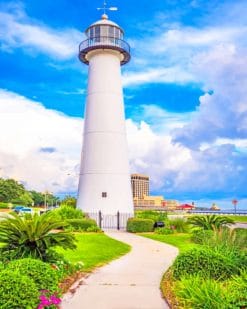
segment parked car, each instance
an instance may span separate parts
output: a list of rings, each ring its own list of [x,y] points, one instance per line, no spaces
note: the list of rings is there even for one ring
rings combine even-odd
[[[14,212],[19,213],[21,210],[22,209],[26,207],[18,205],[14,207],[13,210]]]
[[[33,211],[32,209],[27,207],[22,207],[24,208],[21,208],[19,212],[20,214],[29,213],[31,214]]]

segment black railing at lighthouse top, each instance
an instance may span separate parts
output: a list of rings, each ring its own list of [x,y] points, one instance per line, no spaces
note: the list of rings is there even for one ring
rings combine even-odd
[[[86,54],[92,50],[97,49],[111,49],[116,50],[123,54],[123,59],[121,62],[122,65],[126,63],[130,60],[130,48],[129,44],[125,41],[121,39],[115,37],[103,36],[99,36],[97,37],[93,37],[83,41],[81,43],[79,46],[79,57],[81,61],[87,64],[89,63],[88,59],[86,58]]]

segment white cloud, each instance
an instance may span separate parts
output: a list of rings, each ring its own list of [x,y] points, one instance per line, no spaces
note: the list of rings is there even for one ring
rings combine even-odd
[[[25,181],[29,187],[42,191],[48,189],[54,192],[69,192],[76,189],[78,177],[67,176],[68,173],[75,174],[80,157],[80,153],[82,137],[82,130],[83,122],[79,119],[66,116],[63,114],[53,110],[49,110],[39,103],[5,90],[0,90],[0,129],[2,133],[0,136],[0,175]]]
[[[195,81],[194,76],[186,71],[182,71],[181,68],[177,67],[167,67],[169,68],[159,67],[161,68],[149,69],[145,70],[147,71],[137,72],[133,72],[125,73],[123,76],[123,84],[125,87],[128,86],[136,86],[141,84],[150,83],[178,83],[182,84]]]
[[[28,52],[42,53],[56,59],[69,59],[75,56],[77,52],[76,47],[83,39],[84,35],[76,29],[53,29],[43,24],[41,24],[28,18],[25,14],[23,10],[20,9],[13,12],[0,12],[0,49],[10,52],[16,48],[22,48]]]

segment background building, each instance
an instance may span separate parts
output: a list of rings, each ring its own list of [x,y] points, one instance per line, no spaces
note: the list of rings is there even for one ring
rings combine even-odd
[[[131,183],[133,198],[141,199],[145,196],[149,196],[149,177],[145,175],[139,174],[132,174],[131,177]]]

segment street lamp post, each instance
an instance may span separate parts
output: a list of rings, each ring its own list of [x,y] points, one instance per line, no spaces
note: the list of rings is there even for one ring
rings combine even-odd
[[[236,208],[238,201],[239,200],[233,199],[232,202],[233,206],[234,204],[234,210],[236,215]]]

